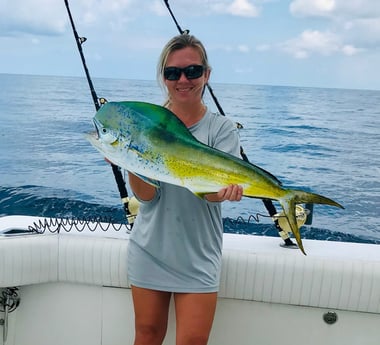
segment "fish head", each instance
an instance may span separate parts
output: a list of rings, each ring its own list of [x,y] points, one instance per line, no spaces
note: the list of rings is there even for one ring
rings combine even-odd
[[[120,102],[108,102],[102,106],[94,116],[93,121],[96,130],[96,134],[92,133],[90,142],[94,145],[94,141],[98,141],[96,147],[100,145],[104,147],[111,146],[116,147],[121,145],[124,146],[132,141],[132,136],[135,136],[137,132],[136,127],[136,117],[133,116],[132,111],[129,107]]]
[[[116,161],[114,157],[120,150],[120,148],[125,147],[131,141],[130,132],[128,129],[129,117],[125,115],[125,112],[120,111],[118,103],[114,102],[109,102],[102,106],[94,116],[93,120],[95,131],[87,134],[86,139],[105,157],[112,162]]]
[[[150,120],[149,112],[150,106],[143,103],[133,102],[108,102],[101,107],[94,116],[93,121],[95,127],[95,131],[86,135],[87,139],[95,149],[96,149],[106,158],[111,162],[130,171],[133,161],[132,156],[147,157],[150,151],[150,140],[146,134],[146,129],[154,127]]]
[[[88,140],[107,160],[124,169],[151,178],[155,178],[155,172],[159,169],[168,169],[166,164],[171,164],[178,168],[177,159],[183,154],[183,150],[194,144],[196,139],[191,134],[184,124],[171,112],[163,107],[149,103],[133,101],[125,101],[121,102],[109,102],[103,105],[94,116],[93,121],[96,129],[94,133],[87,135]],[[150,177],[146,172],[149,168],[153,172]]]
[[[118,132],[111,128],[105,127],[95,116],[93,120],[95,126],[97,137],[97,138],[102,144],[107,145],[112,145],[117,143],[120,136],[120,132]]]
[[[131,131],[135,124],[136,119],[133,115],[130,107],[125,106],[120,102],[108,102],[101,107],[95,115],[93,119],[94,124],[100,140],[105,144],[113,144],[118,141],[122,140],[126,141],[130,140]]]

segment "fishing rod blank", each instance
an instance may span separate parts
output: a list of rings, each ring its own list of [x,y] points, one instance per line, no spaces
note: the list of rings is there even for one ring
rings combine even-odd
[[[87,66],[83,52],[82,45],[87,39],[84,37],[79,37],[73,20],[69,6],[68,0],[64,0],[70,21],[73,33],[75,38],[82,62],[82,63],[86,76],[96,111],[100,109],[101,105],[107,101],[103,98],[99,99],[94,88]],[[128,223],[132,225],[135,217],[131,213],[129,209],[129,199],[128,194],[122,174],[118,166],[111,163],[112,170],[116,181]]]

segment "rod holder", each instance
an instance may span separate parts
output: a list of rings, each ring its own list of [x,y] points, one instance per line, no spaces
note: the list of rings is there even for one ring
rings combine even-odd
[[[0,312],[4,312],[4,316],[0,321],[0,325],[3,326],[3,344],[5,344],[7,340],[8,332],[8,317],[9,313],[14,311],[15,310],[16,310],[20,303],[20,298],[18,294],[18,288],[16,287],[7,287],[1,291],[0,300]]]

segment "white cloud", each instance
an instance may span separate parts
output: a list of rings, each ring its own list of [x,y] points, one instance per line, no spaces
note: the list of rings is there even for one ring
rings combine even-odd
[[[256,47],[256,51],[263,52],[269,51],[271,49],[271,45],[267,44],[261,44],[257,46]]]
[[[299,58],[305,58],[313,54],[331,55],[338,52],[350,56],[374,47],[378,48],[380,44],[380,1],[366,0],[293,0],[290,4],[289,9],[291,14],[297,17],[321,17],[326,20],[322,23],[325,27],[324,31],[312,30],[306,30],[298,37],[287,41],[283,45],[284,50]]]
[[[257,17],[259,14],[259,8],[248,0],[235,0],[231,1],[217,1],[213,4],[211,4],[210,8],[217,12],[222,13],[230,14],[235,16],[250,17]]]
[[[13,35],[24,32],[51,35],[55,35],[64,32],[67,20],[64,16],[63,8],[63,0],[59,5],[57,0],[36,0],[32,1],[18,0],[3,0],[0,5],[0,15],[1,19],[0,26],[0,36]],[[52,4],[53,1],[58,4]]]
[[[334,14],[337,18],[345,19],[356,18],[374,18],[380,16],[380,2],[376,0],[335,0],[336,4]]]
[[[210,47],[209,46],[209,50],[217,51],[221,51],[229,53],[234,52],[244,53],[249,53],[251,50],[248,44],[237,44],[239,45],[232,44],[234,45],[228,44],[219,44],[215,45],[215,44]]]
[[[347,55],[353,55],[359,52],[360,50],[351,45],[343,44],[339,36],[329,31],[322,32],[317,30],[305,30],[296,38],[287,41],[281,44],[280,48],[294,57],[300,59],[304,59],[309,57],[313,54],[316,54],[324,56],[328,56],[338,52]]]
[[[67,29],[69,24],[66,8],[63,0],[2,0],[0,3],[0,35],[14,35],[24,33],[43,35],[55,35],[64,33]],[[112,24],[117,28],[122,27],[121,23],[123,24],[138,12],[151,6],[151,2],[144,1],[144,5],[142,8],[137,0],[71,0],[69,4],[74,20],[82,26],[98,25],[99,22]]]
[[[175,14],[180,16],[184,14],[188,17],[191,16],[195,17],[206,16],[210,16],[214,14],[224,14],[245,17],[257,17],[260,12],[259,7],[254,4],[252,0],[173,0],[169,2],[169,6]],[[162,0],[158,0],[150,1],[146,0],[134,0],[137,7],[137,1],[139,6],[143,6],[143,3],[149,2],[148,9],[157,15],[161,16],[168,15],[168,11]]]
[[[240,45],[237,47],[238,51],[243,53],[247,53],[251,50],[250,49],[247,45],[242,45],[244,44]]]
[[[345,55],[350,56],[356,55],[359,52],[363,50],[361,49],[355,48],[354,46],[350,45],[345,45],[342,47],[342,51]]]
[[[0,36],[20,35],[25,33],[39,35],[59,35],[67,31],[69,24],[65,7],[63,0],[0,0]],[[160,0],[70,0],[69,5],[75,22],[81,27],[99,27],[103,30],[124,31],[129,22],[144,20],[150,13],[160,17],[169,15],[164,3]],[[225,14],[234,16],[255,17],[259,14],[259,9],[249,0],[172,0],[170,6],[176,15],[190,17],[209,17],[214,14]]]
[[[321,16],[333,18],[337,20],[347,20],[351,18],[359,18],[380,17],[380,2],[376,0],[293,0],[289,7],[291,14],[303,17],[316,17]]]
[[[290,11],[293,15],[298,16],[330,16],[334,10],[336,6],[336,0],[294,0],[290,5]]]
[[[365,18],[355,19],[345,23],[343,33],[349,40],[364,47],[380,47],[380,17],[378,18]]]
[[[227,7],[227,12],[228,12],[234,15],[238,16],[255,17],[259,15],[259,11],[258,8],[247,0],[234,0],[231,5]]]

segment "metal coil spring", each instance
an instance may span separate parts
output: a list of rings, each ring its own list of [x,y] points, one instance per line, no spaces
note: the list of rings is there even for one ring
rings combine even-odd
[[[38,220],[28,227],[28,231],[34,233],[42,234],[48,231],[48,232],[52,233],[71,232],[71,231],[82,232],[86,229],[90,230],[92,233],[99,229],[105,232],[110,230],[117,231],[123,230],[126,228],[129,232],[133,226],[125,223],[112,223],[111,219],[95,218],[90,217],[85,219],[71,218],[46,218]]]

